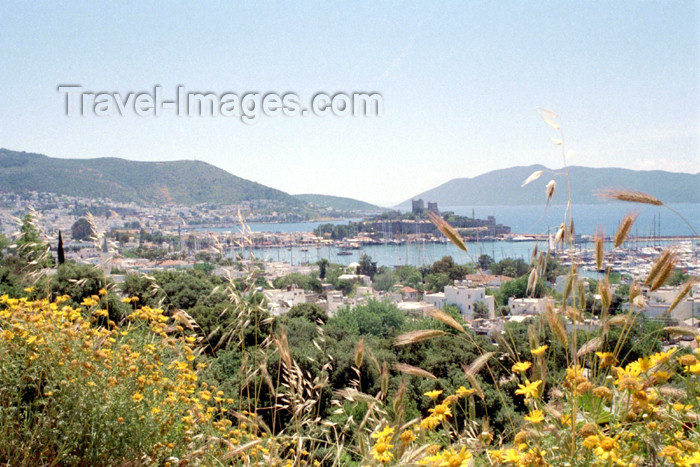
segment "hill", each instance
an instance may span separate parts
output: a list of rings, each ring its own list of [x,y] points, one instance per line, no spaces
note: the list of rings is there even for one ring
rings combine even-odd
[[[109,198],[115,201],[155,203],[174,203],[188,205],[210,202],[224,204],[256,200],[273,200],[292,206],[303,206],[303,202],[286,193],[236,176],[205,162],[196,161],[141,162],[115,158],[75,159],[52,158],[44,155],[0,149],[0,189],[13,192],[40,191],[89,198]]]
[[[515,167],[492,171],[473,178],[462,178],[454,179],[430,190],[415,195],[412,199],[422,198],[425,202],[436,201],[441,206],[470,206],[543,204],[545,200],[545,186],[549,180],[555,179],[557,183],[557,192],[554,197],[554,204],[566,204],[566,180],[563,174],[563,169],[553,170],[541,165]],[[607,188],[626,188],[642,191],[657,197],[667,203],[700,203],[700,174],[675,173],[663,171],[640,171],[618,168],[594,168],[574,166],[569,168],[573,202],[580,204],[593,204],[605,201],[595,196],[596,191]],[[544,170],[541,178],[521,188],[522,182],[536,170]],[[410,198],[396,207],[400,209],[411,209],[411,202]]]
[[[352,211],[375,212],[382,211],[386,209],[366,202],[350,198],[315,194],[299,194],[293,196],[296,198],[315,207],[324,208],[331,208],[340,211]]]

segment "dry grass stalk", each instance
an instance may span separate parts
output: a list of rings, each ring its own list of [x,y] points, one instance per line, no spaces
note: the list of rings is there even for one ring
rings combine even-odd
[[[684,389],[667,386],[663,386],[658,388],[658,390],[661,395],[675,399],[681,399],[686,396],[686,392]]]
[[[441,330],[416,330],[397,336],[394,341],[394,345],[397,346],[406,345],[420,342],[434,338],[446,335],[447,333]]]
[[[631,315],[629,314],[625,314],[627,315],[617,315],[610,318],[608,322],[609,325],[617,325],[624,326],[630,324],[633,319]]]
[[[671,326],[663,328],[663,331],[668,333],[693,337],[700,335],[700,332],[693,328],[689,326]]]
[[[571,271],[567,276],[564,286],[562,296],[562,303],[566,303],[566,302],[571,295],[576,283],[577,275]]]
[[[559,130],[560,128],[559,124],[558,124],[549,118],[543,115],[541,115],[542,119],[555,130]]]
[[[467,253],[467,249],[466,245],[456,230],[440,216],[433,211],[429,211],[428,216],[431,222],[454,244],[463,251]]]
[[[683,300],[685,296],[689,294],[692,288],[696,281],[696,279],[691,279],[683,286],[672,302],[667,311],[668,314]]]
[[[623,218],[620,223],[617,230],[615,237],[614,247],[617,248],[625,242],[628,236],[631,229],[639,214],[638,212],[628,212]]]
[[[560,244],[566,240],[566,235],[567,231],[566,224],[562,222],[555,236],[555,243],[556,245]]]
[[[552,305],[548,302],[547,308],[544,314],[548,324],[552,332],[559,341],[564,348],[568,348],[568,339],[566,331]]]
[[[545,116],[549,118],[554,119],[558,118],[558,114],[555,112],[549,109],[541,107],[537,107],[536,109],[538,113],[542,116]]]
[[[577,285],[577,294],[578,306],[583,307],[585,307],[585,288],[583,283],[579,282]]]
[[[355,348],[354,355],[354,359],[355,367],[359,370],[361,367],[363,362],[364,352],[364,338],[361,338],[358,342]]]
[[[570,218],[569,227],[569,234],[570,236],[575,238],[575,227],[573,218]]]
[[[585,322],[583,313],[578,309],[568,306],[570,307],[566,307],[565,313],[567,317],[574,321],[581,323]]]
[[[610,286],[607,277],[599,287],[599,292],[601,296],[601,300],[602,310],[604,315],[610,307],[611,303],[612,296]]]
[[[599,226],[595,234],[595,241],[596,263],[597,269],[601,271],[602,267],[604,258],[604,238],[605,240],[604,230]]]
[[[501,333],[494,334],[494,338],[501,349],[503,351],[507,352],[512,360],[517,360],[518,358],[515,353],[513,349]]]
[[[636,282],[635,282],[630,285],[629,292],[629,302],[632,303],[635,299],[636,298],[641,295],[642,291],[641,290],[641,286]]]
[[[428,315],[461,332],[466,334],[466,332],[462,325],[457,322],[453,317],[443,311],[436,308],[434,308],[427,311]]]
[[[661,206],[665,203],[655,197],[639,191],[622,189],[607,189],[596,193],[596,196],[609,199],[613,199],[621,201]]]
[[[603,342],[602,338],[599,336],[592,339],[587,342],[578,350],[577,355],[578,357],[582,357],[582,356],[595,351],[599,349]]]
[[[393,369],[400,372],[414,376],[429,378],[437,381],[437,377],[427,371],[414,366],[402,363],[393,363]]]
[[[406,382],[403,378],[400,385],[395,395],[392,407],[395,414],[398,414],[403,407],[403,401],[407,388]]]
[[[545,191],[546,191],[546,205],[549,205],[551,202],[556,189],[556,181],[552,179],[547,183]]]
[[[538,243],[536,243],[533,249],[531,256],[531,261],[536,259],[537,258],[538,248]]]
[[[496,353],[494,352],[488,352],[478,357],[475,361],[468,366],[463,366],[465,374],[469,374],[474,375],[478,374],[491,357]]]
[[[485,396],[480,384],[476,378],[473,374],[467,372],[465,367],[465,375],[470,384],[475,391],[475,392],[483,401],[485,398]]]
[[[542,169],[534,172],[521,184],[521,187],[523,187],[539,178],[543,173]]]
[[[527,285],[526,294],[529,295],[531,294],[534,295],[536,287],[538,280],[538,275],[537,268],[533,268],[529,276]]]
[[[678,259],[678,254],[672,246],[663,250],[659,255],[653,265],[644,283],[645,286],[650,286],[652,291],[657,289],[662,286],[675,270]]]
[[[386,362],[383,363],[380,375],[380,382],[381,398],[384,399],[388,395],[389,377],[389,370]]]

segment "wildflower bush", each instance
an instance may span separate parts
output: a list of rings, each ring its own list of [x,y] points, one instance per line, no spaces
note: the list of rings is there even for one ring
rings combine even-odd
[[[236,423],[224,415],[234,400],[225,398],[223,393],[199,380],[203,364],[197,363],[192,345],[195,338],[169,336],[166,332],[174,323],[160,311],[146,306],[133,311],[121,327],[107,321],[108,312],[99,306],[100,296],[87,297],[78,308],[65,305],[69,297],[59,297],[56,301],[16,299],[3,295],[0,300],[0,458],[12,465],[111,465],[127,462],[164,465],[218,458],[235,458],[236,447],[257,439],[256,435],[248,431],[245,423]]]

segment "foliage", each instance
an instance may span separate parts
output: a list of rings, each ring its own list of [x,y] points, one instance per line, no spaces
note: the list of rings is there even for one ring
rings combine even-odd
[[[320,306],[314,303],[303,303],[292,306],[286,316],[289,318],[303,318],[312,323],[324,323],[328,320],[328,316],[325,310]]]
[[[369,276],[372,280],[377,272],[377,266],[376,262],[372,262],[371,257],[365,254],[362,254],[359,263],[357,270],[357,274]]]
[[[217,388],[199,382],[192,346],[187,339],[168,337],[164,332],[168,320],[157,310],[145,308],[135,310],[129,315],[131,325],[121,329],[109,329],[95,324],[107,312],[96,305],[98,297],[87,298],[80,307],[68,307],[63,296],[54,302],[17,300],[2,296],[0,300],[0,352],[3,356],[0,372],[3,388],[14,388],[0,393],[0,457],[17,466],[57,464],[64,465],[114,465],[134,461],[144,464],[161,464],[174,457],[203,461],[223,456],[231,444],[210,440],[223,434],[242,443],[256,437],[244,428],[235,431],[232,422],[220,415],[235,401],[221,398]],[[208,446],[197,454],[197,446]]]
[[[96,234],[90,222],[85,218],[81,216],[71,227],[71,235],[74,240],[78,241],[89,240],[97,235]]]
[[[322,289],[320,280],[314,278],[308,275],[297,273],[292,273],[278,278],[273,281],[274,288],[285,289],[290,286],[294,286],[303,289],[320,293]]]

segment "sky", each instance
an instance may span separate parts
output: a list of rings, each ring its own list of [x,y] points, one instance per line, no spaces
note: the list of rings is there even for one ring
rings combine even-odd
[[[239,176],[294,194],[313,193],[350,197],[390,207],[456,177],[472,177],[496,169],[538,163],[557,169],[564,164],[559,149],[549,141],[558,134],[538,117],[537,106],[557,111],[567,146],[575,151],[568,164],[697,173],[700,169],[700,1],[667,1],[504,1],[402,3],[386,2],[114,2],[110,4],[6,1],[0,9],[0,147],[66,158],[118,157],[141,161],[195,159],[208,162]],[[251,125],[236,117],[179,116],[173,111],[156,115],[66,116],[65,97],[56,87],[67,84],[80,85],[87,92],[132,93],[151,92],[158,84],[169,99],[180,85],[191,91],[220,93],[297,93],[303,107],[317,94],[376,92],[384,98],[381,117],[291,116],[263,117]]]

